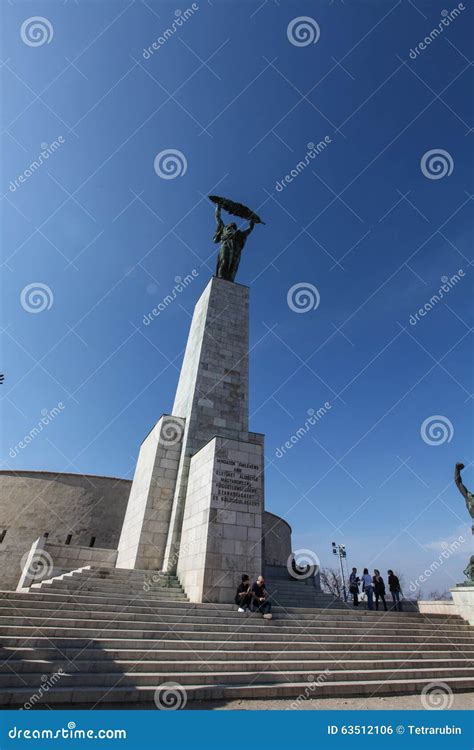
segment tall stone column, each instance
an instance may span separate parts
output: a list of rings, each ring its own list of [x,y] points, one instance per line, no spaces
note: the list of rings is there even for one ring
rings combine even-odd
[[[185,420],[181,457],[178,468],[163,569],[172,572],[176,572],[191,458],[209,441],[217,435],[234,440],[248,440],[248,325],[249,291],[247,287],[214,277],[210,281],[200,298],[195,308],[172,412]]]
[[[184,429],[184,420],[164,414],[144,440],[141,446],[118,546],[117,568],[162,569],[165,546],[168,534],[175,486],[182,446],[182,437]]]

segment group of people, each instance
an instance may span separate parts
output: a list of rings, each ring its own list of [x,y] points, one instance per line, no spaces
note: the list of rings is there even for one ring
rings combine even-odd
[[[261,574],[253,584],[251,584],[249,576],[243,573],[241,583],[238,587],[236,592],[235,601],[238,607],[238,612],[242,613],[252,611],[261,613],[264,619],[272,619],[271,608],[271,603],[269,599],[269,595],[265,588],[265,583],[264,578]]]
[[[353,598],[353,607],[359,606],[360,583],[362,586],[362,591],[367,597],[368,610],[374,610],[374,596],[375,598],[375,609],[378,610],[379,606],[379,599],[382,603],[385,611],[387,611],[387,606],[385,598],[386,589],[384,581],[378,569],[374,569],[373,575],[370,574],[368,569],[364,568],[361,579],[357,574],[357,568],[353,567],[350,575],[349,582],[349,591]],[[388,584],[393,603],[393,608],[398,611],[401,611],[401,587],[399,579],[390,568],[388,571]]]

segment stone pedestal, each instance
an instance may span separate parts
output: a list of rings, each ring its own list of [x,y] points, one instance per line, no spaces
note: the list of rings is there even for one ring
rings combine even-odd
[[[163,568],[170,572],[175,572],[180,543],[181,531],[191,457],[216,435],[239,440],[248,440],[248,288],[222,279],[212,278],[196,304],[172,412],[185,419],[183,446],[177,477],[173,506]]]
[[[465,585],[461,584],[450,590],[456,609],[456,614],[458,614],[470,623],[469,624],[474,625],[474,585]]]
[[[253,581],[262,572],[263,461],[263,436],[255,436],[255,442],[232,440],[221,437],[214,438],[201,449],[191,460],[181,537],[180,553],[177,570],[178,576],[191,601],[202,602],[231,602],[235,593],[236,585],[242,573],[248,573]]]

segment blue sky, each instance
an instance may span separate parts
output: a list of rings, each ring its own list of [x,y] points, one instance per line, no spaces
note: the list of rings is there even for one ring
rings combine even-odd
[[[472,461],[472,69],[472,7],[466,0],[458,17],[445,16],[458,6],[435,1],[307,2],[203,2],[179,6],[166,2],[14,2],[3,5],[2,127],[3,307],[4,311],[2,413],[3,468],[81,472],[132,477],[140,441],[163,412],[170,412],[193,307],[214,269],[213,214],[207,193],[225,194],[258,210],[267,225],[257,226],[244,251],[238,281],[251,286],[251,429],[266,434],[266,508],[285,516],[294,528],[294,547],[315,550],[324,564],[332,564],[330,542],[346,543],[351,565],[401,569],[406,583],[417,578],[454,538],[466,540],[422,590],[445,589],[460,579],[471,548],[468,515],[451,479],[456,459],[466,462],[465,483],[474,488]],[[288,302],[288,290],[296,284],[317,288],[319,306],[298,314]],[[60,401],[66,407],[28,447],[11,457],[12,448]],[[164,180],[154,169],[155,155],[171,149],[181,152],[178,177]],[[142,319],[194,269],[196,278],[148,327]],[[275,453],[326,401],[332,407],[281,459]],[[325,136],[327,146],[280,191],[275,187]],[[458,276],[442,299],[414,324],[409,319],[437,293],[444,277]],[[143,55],[188,8],[192,10],[160,48]],[[443,423],[433,446],[421,437],[424,420]],[[47,309],[32,314],[30,285],[40,285]],[[26,168],[38,158],[45,144],[55,144],[46,162],[25,177]],[[27,19],[41,15],[39,36],[28,37]],[[297,35],[301,17],[309,17],[309,37]],[[418,46],[445,19],[441,32],[423,49]],[[439,162],[427,152],[441,152]]]

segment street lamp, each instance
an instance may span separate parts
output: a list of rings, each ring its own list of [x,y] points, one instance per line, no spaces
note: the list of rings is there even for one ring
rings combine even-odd
[[[342,544],[338,545],[334,542],[332,542],[332,549],[333,553],[339,557],[340,568],[342,580],[343,588],[343,597],[345,602],[347,602],[347,596],[345,578],[343,564],[342,560],[347,557],[346,547]]]

